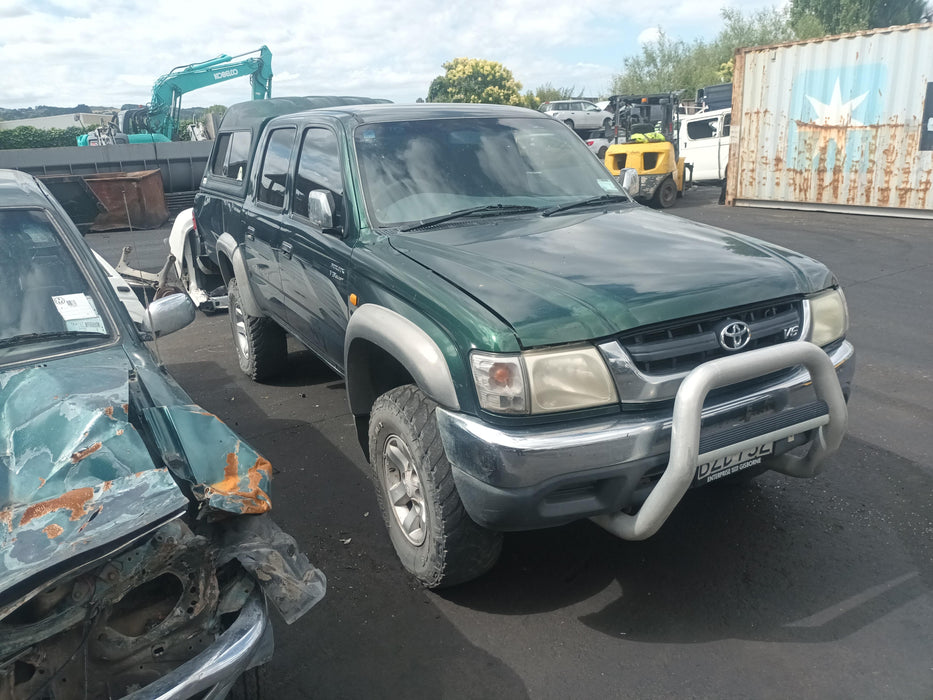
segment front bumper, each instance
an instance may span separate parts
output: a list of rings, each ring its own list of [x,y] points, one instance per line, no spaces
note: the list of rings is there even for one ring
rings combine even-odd
[[[847,423],[845,404],[854,372],[854,348],[846,340],[829,355],[812,344],[798,341],[701,364],[682,382],[673,408],[619,414],[566,424],[513,428],[495,427],[475,417],[437,408],[438,424],[460,498],[471,517],[481,525],[498,530],[525,530],[562,524],[585,517],[600,516],[633,518],[624,511],[644,503],[656,515],[633,530],[615,533],[630,539],[640,539],[657,530],[692,482],[699,460],[736,452],[754,444],[773,440],[775,455],[763,463],[767,468],[811,477],[838,446]],[[715,388],[790,369],[777,380],[751,390],[726,391],[704,407],[705,394]],[[802,468],[788,451],[807,442],[821,447]],[[663,501],[661,508],[651,502]]]
[[[238,617],[228,629],[220,635],[212,645],[196,656],[154,682],[126,696],[126,700],[182,700],[204,693],[203,698],[222,698],[242,673],[271,659],[273,647],[272,630],[263,593],[257,588],[240,611]]]

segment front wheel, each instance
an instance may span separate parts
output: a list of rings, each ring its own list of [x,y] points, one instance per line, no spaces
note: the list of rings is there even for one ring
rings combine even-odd
[[[661,185],[655,194],[654,199],[656,206],[663,209],[672,206],[676,201],[678,193],[677,187],[672,177],[668,177]]]
[[[446,587],[469,581],[488,571],[498,559],[502,546],[502,535],[479,526],[467,514],[456,490],[450,465],[445,454],[435,419],[436,404],[412,384],[393,389],[379,397],[373,405],[369,427],[369,451],[377,497],[391,541],[403,566],[428,588]]]
[[[564,124],[568,126],[570,129],[574,129],[574,123],[572,119],[566,119],[565,121],[564,119]]]
[[[275,375],[284,365],[287,355],[286,336],[284,330],[270,318],[250,316],[244,310],[235,278],[231,278],[227,285],[229,310],[229,316],[234,343],[240,367],[245,374],[255,381],[262,381]]]

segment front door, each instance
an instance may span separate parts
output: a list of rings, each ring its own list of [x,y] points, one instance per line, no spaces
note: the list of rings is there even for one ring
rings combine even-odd
[[[680,143],[681,154],[687,162],[693,164],[693,181],[708,181],[720,179],[720,151],[721,119],[720,115],[694,117],[686,122],[685,136]]]

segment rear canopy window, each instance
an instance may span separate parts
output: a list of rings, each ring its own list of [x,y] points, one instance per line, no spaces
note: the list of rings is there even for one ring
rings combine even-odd
[[[219,134],[214,149],[214,159],[211,165],[211,171],[212,175],[239,181],[243,181],[251,142],[251,131],[238,131]]]

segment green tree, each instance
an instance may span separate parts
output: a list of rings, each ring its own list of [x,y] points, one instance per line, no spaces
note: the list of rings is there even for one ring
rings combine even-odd
[[[617,94],[658,93],[681,90],[687,95],[692,95],[698,87],[731,81],[734,54],[737,48],[763,45],[791,40],[796,37],[787,11],[780,9],[765,9],[745,15],[739,10],[724,8],[721,12],[723,27],[710,42],[699,40],[689,43],[671,38],[660,28],[658,39],[642,45],[641,54],[625,59],[623,72],[613,78],[612,91]]]
[[[521,84],[515,80],[512,73],[500,63],[482,59],[456,58],[442,65],[446,72],[432,81],[427,96],[427,102],[480,103],[522,105]]]
[[[550,82],[537,87],[534,92],[528,90],[522,97],[522,105],[531,109],[537,109],[542,103],[551,101],[571,99],[574,95],[575,87],[563,87],[555,88]]]
[[[926,0],[790,0],[790,17],[798,33],[802,38],[843,33],[912,23],[921,21],[929,10]]]

